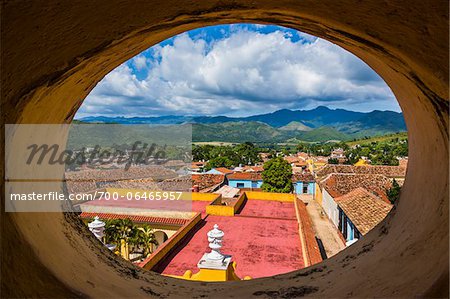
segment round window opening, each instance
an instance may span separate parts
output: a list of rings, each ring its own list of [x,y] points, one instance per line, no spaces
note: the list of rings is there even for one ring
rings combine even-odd
[[[177,35],[150,48],[122,64],[103,78],[92,91],[79,109],[72,124],[67,146],[77,158],[66,164],[66,191],[83,199],[76,206],[79,216],[94,235],[114,253],[142,268],[176,278],[204,281],[246,280],[291,272],[321,262],[356,242],[382,221],[397,203],[406,173],[408,158],[408,141],[404,119],[395,97],[384,81],[369,67],[355,56],[332,43],[298,31],[279,26],[250,24],[233,24],[200,28]]]

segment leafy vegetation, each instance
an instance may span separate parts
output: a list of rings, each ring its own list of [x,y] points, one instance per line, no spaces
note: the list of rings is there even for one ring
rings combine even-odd
[[[345,155],[347,159],[349,164],[353,164],[363,157],[367,157],[373,165],[389,165],[394,166],[399,164],[397,157],[404,157],[408,155],[408,141],[404,140],[400,141],[397,140],[393,142],[373,142],[369,144],[356,145],[349,149],[345,151]]]
[[[408,139],[407,134],[407,132],[400,132],[402,133],[388,134],[379,136],[375,136],[371,137],[366,136],[362,138],[358,139],[355,138],[355,139],[346,143],[350,146],[370,144],[374,142],[389,142],[391,143],[403,141]]]
[[[346,143],[342,142],[337,143],[333,142],[328,142],[326,143],[299,143],[296,148],[296,151],[305,152],[315,156],[329,156],[333,150],[337,148],[341,148],[345,150],[349,150],[349,146]]]
[[[289,193],[293,191],[292,174],[292,168],[290,164],[285,160],[281,157],[276,157],[264,163],[264,170],[262,173],[263,183],[261,187],[263,191],[270,192],[285,193]]]
[[[336,158],[329,158],[327,162],[329,163],[327,164],[339,164],[339,160]]]
[[[151,227],[147,225],[143,225],[142,227],[138,227],[128,218],[124,219],[105,220],[105,233],[104,240],[106,244],[114,244],[121,255],[128,253],[131,247],[131,252],[141,252],[143,258],[147,257],[152,251],[154,247],[153,245],[159,245]],[[126,249],[122,245],[122,240],[125,244]],[[121,251],[125,250],[125,252]]]
[[[250,142],[246,142],[235,146],[224,146],[202,145],[194,145],[192,152],[194,161],[208,161],[205,167],[205,170],[218,167],[229,167],[241,165],[253,165],[261,160],[259,156],[260,149]]]
[[[393,204],[396,202],[397,202],[400,197],[401,188],[397,181],[394,178],[392,185],[392,187],[386,190],[386,194],[390,202]]]
[[[284,109],[271,113],[239,118],[220,116],[211,117],[207,116],[194,117],[190,116],[134,117],[130,118],[118,117],[88,117],[73,123],[96,123],[97,127],[103,124],[110,124],[108,129],[102,130],[102,134],[111,133],[111,137],[127,142],[131,139],[136,140],[136,134],[143,140],[152,139],[168,144],[179,139],[170,137],[182,128],[190,129],[188,136],[194,142],[221,142],[242,143],[248,141],[255,143],[282,143],[286,142],[295,143],[302,141],[312,142],[339,141],[349,141],[353,139],[398,132],[406,130],[402,114],[390,111],[374,111],[367,113],[349,111],[342,109],[329,109],[325,107],[318,107],[312,110],[292,110]],[[90,144],[99,137],[94,128],[89,128],[89,136],[83,136],[82,142],[86,141]],[[130,132],[130,127],[138,127]],[[110,145],[110,140],[106,139]]]
[[[339,148],[343,149],[347,160],[346,164],[354,164],[364,157],[370,160],[372,165],[389,165],[394,166],[399,164],[397,157],[404,157],[408,156],[408,142],[406,134],[390,134],[390,135],[373,138],[365,138],[346,143],[344,142],[334,143],[330,142],[324,143],[299,143],[296,148],[296,151],[306,152],[316,156],[329,156],[333,150]],[[331,164],[337,164],[337,160],[331,159],[327,160]]]

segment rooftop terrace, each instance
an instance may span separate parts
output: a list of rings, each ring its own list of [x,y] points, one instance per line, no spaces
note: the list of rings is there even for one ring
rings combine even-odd
[[[179,243],[176,249],[167,256],[153,270],[162,274],[182,276],[188,269],[196,272],[198,262],[204,253],[209,251],[206,233],[211,230],[214,224],[218,224],[225,234],[222,253],[232,255],[233,259],[237,264],[236,274],[242,277],[247,276],[254,278],[270,276],[288,272],[305,267],[301,240],[299,236],[299,228],[296,215],[294,202],[263,199],[259,200],[254,198],[246,200],[243,207],[239,213],[233,217],[212,215],[207,215],[200,226],[189,234],[183,242]]]

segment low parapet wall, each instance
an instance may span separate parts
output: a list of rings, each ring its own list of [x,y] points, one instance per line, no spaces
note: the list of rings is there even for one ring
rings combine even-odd
[[[200,212],[198,213],[184,225],[171,237],[162,245],[147,258],[142,262],[137,265],[147,270],[152,270],[166,255],[170,253],[185,236],[202,220]]]
[[[233,205],[222,205],[222,198],[220,197],[215,200],[209,205],[206,208],[206,212],[208,215],[229,216],[234,216],[236,213],[241,207],[243,203],[246,199],[247,198],[244,192],[238,198],[236,202],[233,203]]]
[[[220,194],[210,193],[206,193],[192,192],[192,201],[211,201],[209,202],[215,201],[222,198]]]
[[[314,231],[312,227],[312,222],[307,212],[305,203],[299,199],[296,198],[294,202],[295,204],[296,214],[298,222],[299,228],[299,235],[302,245],[302,251],[304,262],[306,267],[316,264],[322,261],[322,257],[320,251],[315,235]]]
[[[248,200],[268,200],[272,201],[289,202],[294,202],[295,198],[297,197],[293,194],[289,193],[278,193],[264,192],[250,191],[246,191],[245,193]]]

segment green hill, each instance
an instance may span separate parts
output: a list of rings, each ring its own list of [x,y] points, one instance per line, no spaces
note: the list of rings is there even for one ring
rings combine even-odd
[[[258,142],[279,141],[284,139],[283,133],[272,127],[266,124],[258,122],[227,122],[225,123],[201,124],[196,123],[192,124],[192,141],[195,142],[218,141],[227,142],[237,142],[237,143],[249,141],[250,142]]]
[[[280,130],[287,131],[310,131],[313,129],[300,122],[294,121],[293,121],[288,124],[284,126],[279,128]]]
[[[333,128],[324,126],[314,129],[310,129],[307,131],[279,129],[270,126],[264,123],[258,122],[228,122],[226,123],[200,124],[193,124],[192,132],[193,134],[193,142],[219,141],[224,142],[232,142],[241,143],[247,141],[257,143],[274,143],[290,141],[298,142],[303,141],[322,142],[332,140],[346,141],[352,138],[350,135],[340,132]]]
[[[406,140],[408,139],[407,132],[399,132],[401,133],[390,134],[379,136],[370,137],[366,138],[362,138],[346,142],[349,146],[353,146],[358,144],[360,145],[369,144],[373,142],[388,142],[397,140]]]

